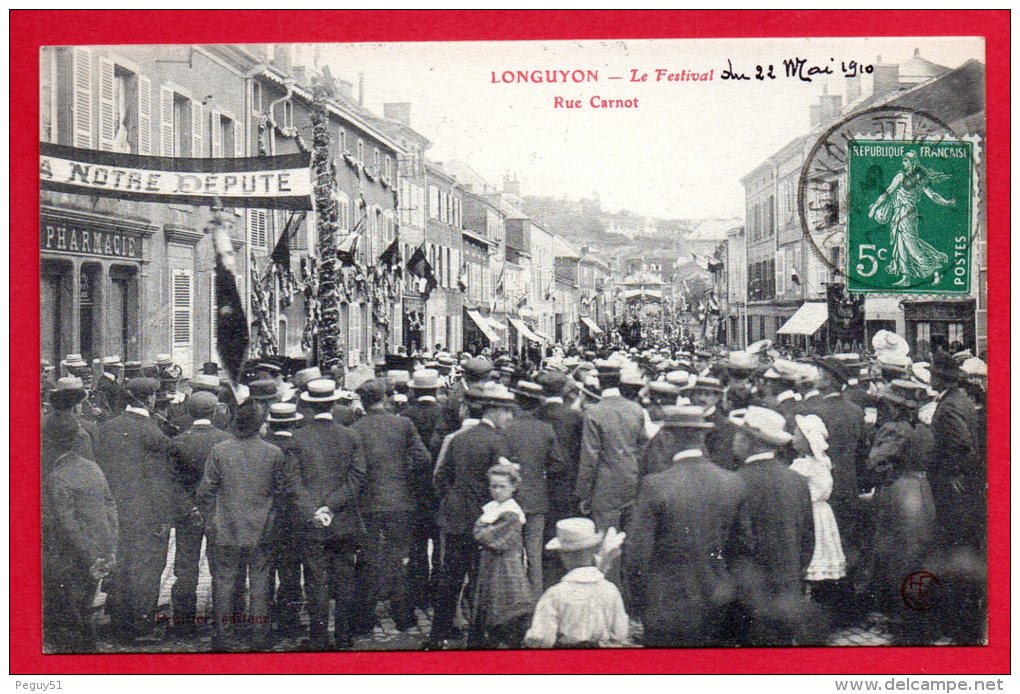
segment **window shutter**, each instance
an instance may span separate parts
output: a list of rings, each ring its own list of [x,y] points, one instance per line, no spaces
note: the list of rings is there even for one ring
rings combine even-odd
[[[73,81],[72,86],[73,96],[72,100],[73,110],[72,143],[74,147],[93,149],[93,129],[91,52],[83,48],[71,47]]]
[[[223,156],[223,148],[221,124],[221,115],[216,109],[210,109],[210,156],[215,158]]]
[[[161,95],[160,140],[160,151],[162,157],[174,157],[174,93],[172,89],[166,86],[161,85],[160,90]]]
[[[98,149],[106,151],[112,151],[118,128],[117,119],[115,114],[114,97],[115,88],[114,79],[114,63],[107,58],[98,57]]]
[[[138,100],[138,149],[140,155],[150,155],[152,151],[152,106],[151,81],[146,77],[138,74],[137,78]]]
[[[776,294],[780,295],[785,293],[785,249],[781,249],[776,252],[775,261],[775,272]]]
[[[248,209],[249,221],[249,244],[254,249],[261,250],[265,250],[267,244],[268,222],[266,210],[256,209]]]
[[[204,109],[202,103],[195,100],[191,100],[191,114],[192,124],[191,153],[191,157],[200,157],[204,156],[203,124],[203,117]]]
[[[172,272],[172,284],[171,288],[172,312],[171,330],[172,350],[174,361],[189,371],[192,361],[191,353],[192,339],[192,303],[193,299],[192,274],[191,270],[175,269]]]
[[[245,148],[245,141],[243,129],[244,122],[239,120],[234,122],[234,157],[243,157],[246,155]]]
[[[210,361],[217,361],[216,356],[216,347],[218,335],[217,322],[217,311],[218,293],[215,273],[210,273]]]

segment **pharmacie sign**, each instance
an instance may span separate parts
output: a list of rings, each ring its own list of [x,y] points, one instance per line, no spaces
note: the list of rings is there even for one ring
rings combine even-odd
[[[214,205],[218,202],[221,206],[302,210],[311,210],[310,152],[267,157],[231,158],[182,158],[145,156],[84,149],[40,142],[40,185],[43,190],[167,204]]]
[[[43,216],[40,227],[40,247],[41,251],[137,260],[142,260],[142,237],[100,225],[78,223],[55,219]]]

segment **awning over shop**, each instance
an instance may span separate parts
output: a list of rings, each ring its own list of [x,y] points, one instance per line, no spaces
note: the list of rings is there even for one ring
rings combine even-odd
[[[900,306],[902,300],[898,297],[880,297],[866,296],[864,304],[864,311],[866,320],[895,320],[901,316],[902,312]]]
[[[551,337],[542,332],[535,330],[537,331],[533,331],[541,340],[547,343],[551,343],[554,342]]]
[[[586,326],[592,334],[597,335],[602,334],[603,330],[590,318],[586,316],[581,316],[580,321]]]
[[[779,334],[813,336],[826,321],[828,317],[827,302],[806,302],[791,316],[777,332]]]
[[[496,319],[490,316],[486,319],[492,328],[500,332],[505,332],[507,327]]]
[[[467,314],[491,343],[495,343],[499,342],[499,337],[493,329],[489,320],[476,310],[465,309]]]
[[[518,319],[512,318],[507,318],[515,328],[519,332],[527,339],[536,343],[542,343],[543,339],[537,335],[523,322]]]

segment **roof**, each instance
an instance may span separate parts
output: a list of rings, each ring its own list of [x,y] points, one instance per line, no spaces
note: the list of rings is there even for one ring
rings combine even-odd
[[[700,241],[725,240],[730,230],[741,225],[743,221],[740,217],[724,219],[713,219],[703,220],[694,231],[690,232],[686,237],[688,241]]]
[[[580,254],[569,245],[563,238],[555,234],[553,236],[553,243],[554,257],[559,257],[580,259]]]
[[[899,76],[901,81],[910,82],[922,82],[937,77],[950,71],[948,67],[934,63],[920,56],[920,50],[915,47],[913,55],[910,59],[899,65]]]

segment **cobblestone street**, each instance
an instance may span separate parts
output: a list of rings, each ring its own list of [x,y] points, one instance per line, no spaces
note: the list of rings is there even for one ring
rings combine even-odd
[[[102,610],[106,595],[101,592],[97,594],[94,618],[100,626],[100,651],[105,652],[206,652],[211,650],[212,625],[200,625],[196,636],[188,638],[175,638],[167,627],[158,626],[150,636],[136,640],[133,644],[122,644],[103,638],[105,623],[109,621]],[[388,615],[381,612],[379,622],[371,637],[355,638],[355,650],[367,651],[376,650],[396,651],[420,649],[430,631],[430,614],[417,610],[418,626],[403,632],[397,630],[393,621]],[[833,646],[887,646],[893,643],[885,618],[877,613],[871,613],[859,624],[834,631],[828,637],[827,644]],[[162,577],[157,623],[168,626],[171,622],[171,590],[174,580],[173,574],[174,542],[171,535],[167,564]],[[198,589],[198,615],[203,616],[211,614],[212,605],[211,580],[207,560],[203,549]],[[274,643],[274,651],[304,651],[301,636],[277,639]],[[631,636],[635,643],[640,642],[641,628],[639,622],[631,621]],[[307,615],[303,610],[302,621],[307,626]],[[454,646],[464,644],[457,641]]]

